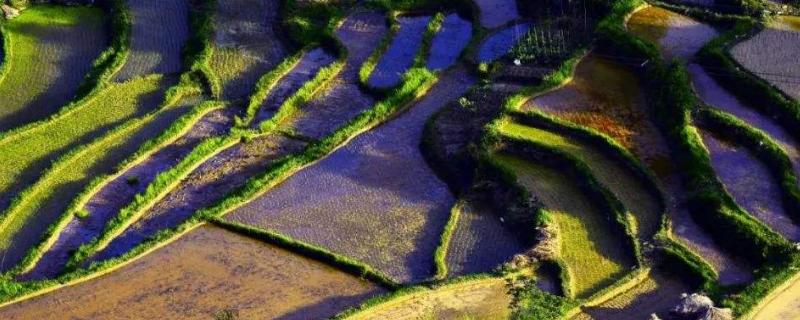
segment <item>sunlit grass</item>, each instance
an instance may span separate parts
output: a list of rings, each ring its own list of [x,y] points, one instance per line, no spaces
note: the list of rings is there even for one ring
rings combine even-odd
[[[630,170],[626,170],[622,165],[605,154],[600,150],[585,143],[580,142],[552,132],[511,122],[502,125],[501,130],[513,136],[545,144],[570,153],[578,158],[588,165],[598,180],[609,188],[623,203],[633,216],[633,225],[639,239],[647,240],[657,232],[660,225],[660,218],[661,214],[658,200],[648,192],[646,187]]]
[[[611,229],[611,224],[597,207],[582,195],[574,179],[559,172],[534,163],[527,162],[515,157],[503,155],[495,155],[501,162],[514,170],[521,184],[542,202],[551,215],[558,230],[559,258],[563,260],[568,269],[571,295],[577,298],[585,298],[612,283],[625,273],[629,266],[634,265],[632,252],[625,252],[622,238]]]
[[[22,12],[18,18],[5,22],[0,21],[10,46],[6,51],[4,76],[0,76],[0,130],[6,130],[29,121],[38,120],[56,112],[74,96],[85,73],[91,68],[92,62],[104,47],[103,43],[104,31],[102,13],[99,9],[84,7],[34,6]],[[25,114],[17,114],[23,110]]]

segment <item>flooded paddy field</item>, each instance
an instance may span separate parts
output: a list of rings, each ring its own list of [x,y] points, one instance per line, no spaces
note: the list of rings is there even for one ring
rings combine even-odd
[[[277,112],[284,102],[308,81],[315,77],[318,71],[334,61],[334,57],[321,48],[317,48],[305,53],[301,59],[294,68],[280,79],[270,91],[269,95],[264,100],[252,123],[252,127],[257,127],[264,121],[269,119]]]
[[[585,298],[616,281],[629,271],[635,264],[633,253],[626,251],[623,237],[613,231],[607,217],[580,191],[576,180],[556,170],[512,156],[504,155],[494,155],[503,163],[515,172],[520,183],[538,199],[552,215],[558,234],[559,251],[558,258],[563,260],[569,273],[571,288],[570,297]]]
[[[251,141],[235,145],[221,152],[205,162],[183,179],[180,185],[171,191],[146,211],[144,215],[93,257],[91,261],[101,261],[119,256],[161,230],[175,227],[200,209],[214,204],[228,193],[243,185],[251,177],[266,170],[268,165],[279,158],[298,152],[304,147],[306,143],[277,135],[268,135],[255,138]]]
[[[499,27],[504,25],[519,18],[519,14],[516,1],[514,0],[475,0],[475,4],[479,7],[480,13],[480,22],[483,27],[491,29]]]
[[[383,292],[382,288],[349,275],[319,262],[302,257],[276,247],[211,226],[203,226],[173,242],[106,275],[61,289],[0,309],[2,319],[45,319],[55,314],[77,319],[140,318],[178,319],[197,318],[212,319],[220,314],[231,313],[247,319],[281,318],[286,319],[326,318],[362,301]]]
[[[444,75],[425,97],[395,119],[358,137],[316,164],[301,171],[267,193],[228,215],[228,219],[278,231],[289,236],[318,245],[360,260],[375,267],[401,282],[418,282],[432,275],[433,267],[433,253],[455,200],[447,188],[428,167],[419,149],[424,124],[429,117],[446,103],[456,99],[474,82],[463,69],[456,69]]]
[[[55,113],[72,100],[85,76],[91,69],[93,61],[107,45],[108,37],[103,22],[101,10],[93,8],[72,8],[52,6],[36,6],[23,12],[21,16],[3,24],[4,33],[1,38],[6,37],[11,47],[2,49],[11,53],[6,61],[0,52],[1,68],[5,69],[4,76],[0,77],[0,96],[2,100],[0,111],[0,131],[5,131],[38,120],[42,120]]]
[[[681,294],[691,292],[692,288],[682,280],[657,270],[653,270],[644,281],[623,293],[595,307],[583,307],[582,312],[570,319],[579,320],[632,319],[647,319],[652,313],[663,317],[667,316],[672,308],[680,302]]]
[[[376,88],[390,88],[399,84],[404,73],[413,65],[415,56],[422,46],[424,35],[428,25],[431,20],[432,16],[402,16],[397,18],[399,26],[399,29],[392,39],[388,47],[379,60],[368,80],[369,85]]]
[[[219,76],[222,87],[222,98],[228,100],[244,97],[252,92],[256,83],[262,75],[280,63],[287,56],[287,51],[280,39],[274,27],[279,21],[279,10],[280,2],[276,0],[215,0],[213,50],[211,62],[211,67]]]
[[[185,134],[173,142],[161,148],[142,161],[131,167],[118,176],[103,185],[86,203],[83,207],[86,211],[86,218],[73,218],[62,232],[58,235],[58,239],[37,265],[25,278],[35,279],[55,276],[66,263],[71,252],[99,235],[111,219],[116,216],[123,207],[127,205],[153,181],[158,174],[171,168],[179,162],[204,139],[225,133],[233,125],[233,109],[217,109],[206,114]],[[197,102],[189,100],[190,104]]]
[[[463,205],[459,207],[460,212],[457,225],[450,241],[446,259],[449,277],[455,277],[475,273],[490,272],[504,263],[510,261],[513,256],[524,252],[530,249],[522,239],[500,220],[500,214],[488,203],[479,199],[463,201]]]
[[[731,48],[730,52],[737,61],[748,70],[771,84],[795,99],[800,99],[800,66],[797,62],[796,57],[800,56],[800,17],[790,16],[779,16],[763,30],[757,34]]]
[[[666,59],[679,58],[686,60],[690,60],[696,52],[712,39],[717,36],[717,32],[710,26],[674,12],[659,7],[651,6],[638,11],[631,16],[627,23],[628,29],[634,34],[659,45],[661,51]]]
[[[511,305],[513,297],[508,293],[509,289],[504,279],[491,279],[483,279],[471,280],[413,293],[366,309],[347,318],[348,320],[373,319],[397,320],[402,319],[447,319],[451,320],[468,319],[508,319],[511,314]]]
[[[492,34],[485,38],[479,49],[477,58],[480,63],[488,63],[499,59],[509,53],[514,46],[522,39],[531,27],[531,23],[520,23],[508,27]]]
[[[183,66],[182,55],[182,50],[189,34],[189,8],[186,0],[162,0],[158,1],[144,0],[127,0],[132,18],[130,52],[122,69],[115,76],[117,82],[123,82],[133,78],[153,74],[172,74],[180,72]]]
[[[759,220],[763,222],[773,230],[790,240],[800,240],[800,228],[793,222],[784,209],[782,202],[782,196],[779,184],[771,174],[768,167],[746,149],[724,140],[707,131],[703,130],[701,134],[717,176],[723,183],[726,189],[738,204]]]
[[[469,43],[472,35],[472,24],[455,13],[446,16],[442,24],[441,29],[437,32],[432,41],[427,66],[429,70],[437,70],[446,69],[454,65],[463,51]]]

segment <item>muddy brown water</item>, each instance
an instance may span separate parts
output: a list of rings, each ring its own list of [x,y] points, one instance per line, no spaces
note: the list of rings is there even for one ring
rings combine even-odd
[[[511,50],[528,31],[531,27],[531,23],[521,23],[506,28],[496,32],[488,36],[481,45],[478,54],[478,60],[482,63],[488,63],[498,59],[508,54]]]
[[[646,114],[646,100],[637,77],[628,66],[600,57],[594,57],[590,54],[578,64],[572,81],[564,87],[532,99],[524,108],[529,109],[535,108],[563,119],[593,128],[610,136],[627,148],[650,168],[662,182],[665,192],[667,207],[671,217],[675,236],[692,250],[709,261],[719,274],[721,282],[729,284],[749,282],[752,278],[752,268],[745,262],[723,251],[713,240],[694,220],[689,213],[685,201],[686,194],[664,138]]]
[[[130,39],[130,51],[122,69],[115,76],[116,81],[122,82],[133,78],[150,74],[172,74],[180,72],[183,66],[182,55],[182,50],[189,33],[188,5],[186,0],[127,0],[127,4],[130,10],[132,23]]]
[[[92,257],[91,261],[101,261],[119,256],[160,231],[177,226],[191,216],[198,210],[211,205],[224,198],[226,194],[242,186],[250,178],[266,170],[269,164],[280,158],[301,151],[305,143],[278,135],[268,135],[256,138],[249,142],[235,145],[221,152],[202,164],[185,178],[178,187],[169,192],[164,198],[157,202],[137,221],[116,238],[105,248]]]
[[[766,166],[745,148],[724,140],[705,130],[700,130],[704,143],[710,155],[711,162],[719,179],[723,182],[727,191],[732,195],[736,202],[759,220],[763,222],[773,230],[791,240],[800,240],[800,227],[794,224],[783,207],[781,190],[779,185]]]
[[[800,17],[784,16],[779,16],[776,21],[772,22],[763,30],[751,38],[733,47],[730,51],[734,58],[747,69],[770,83],[795,99],[800,99],[800,63],[797,63],[797,58],[800,54]]]
[[[490,29],[499,27],[519,18],[519,14],[516,0],[475,0],[475,4],[479,7],[480,13],[480,21],[482,26]]]
[[[274,26],[279,25],[280,0],[220,0],[215,1],[216,5],[214,15],[214,45],[215,53],[212,57],[211,66],[219,73],[222,83],[222,98],[228,100],[243,97],[251,93],[260,77],[279,63],[287,56],[287,50],[281,41]]]
[[[95,194],[91,197],[84,207],[88,212],[88,216],[84,218],[74,218],[60,234],[55,244],[44,255],[40,261],[32,271],[22,277],[26,279],[50,278],[56,276],[66,263],[69,258],[70,253],[81,245],[90,241],[100,235],[109,221],[118,214],[121,209],[133,201],[135,195],[141,193],[155,178],[158,174],[171,168],[177,164],[201,142],[207,138],[220,135],[226,133],[233,124],[234,111],[230,109],[222,109],[209,112],[184,135],[173,142],[160,149],[140,163],[127,170],[120,176],[107,183]],[[196,99],[192,99],[189,105],[199,103]]]
[[[446,16],[442,24],[441,28],[434,37],[431,43],[430,52],[428,58],[428,69],[435,70],[447,69],[455,64],[465,47],[469,44],[472,34],[472,24],[455,13]]]
[[[447,103],[460,97],[474,81],[462,67],[442,75],[440,80],[425,96],[397,118],[360,136],[316,164],[301,171],[270,191],[230,214],[228,219],[278,231],[295,238],[315,244],[360,260],[381,270],[399,282],[416,282],[431,277],[433,269],[433,253],[455,200],[445,185],[427,165],[419,149],[424,125],[429,117]]]
[[[459,220],[450,242],[446,258],[449,278],[475,273],[489,272],[509,260],[516,254],[523,253],[528,249],[525,244],[500,218],[500,213],[494,211],[491,205],[477,199],[464,202],[461,208]]]
[[[368,298],[385,292],[382,288],[316,261],[305,258],[276,247],[211,226],[203,226],[183,236],[179,239],[106,275],[15,304],[0,309],[0,319],[51,319],[56,315],[62,318],[85,319],[212,319],[223,313],[235,314],[244,319],[318,319],[330,317],[352,305],[356,305]]]
[[[393,38],[389,46],[379,60],[368,80],[369,85],[378,88],[390,88],[399,84],[402,79],[402,75],[413,65],[415,56],[422,46],[422,41],[428,25],[432,16],[405,16],[398,18],[399,29]]]
[[[15,37],[32,37],[37,42],[36,51],[29,54],[31,60],[28,64],[2,66],[4,50],[13,50],[13,43],[11,48],[4,48],[0,43],[0,70],[6,68],[7,73],[20,73],[26,81],[12,83],[7,80],[19,78],[6,73],[6,81],[0,81],[0,96],[2,96],[2,108],[0,108],[0,131],[6,131],[24,124],[44,119],[48,116],[54,114],[73,99],[86,74],[91,70],[93,61],[107,45],[108,35],[104,27],[100,9],[95,14],[74,24],[55,24],[44,26],[33,23],[22,24],[6,23],[5,28],[8,35],[0,35],[0,42],[4,36],[11,38],[11,32],[15,33]],[[27,54],[27,52],[18,52],[14,54]]]

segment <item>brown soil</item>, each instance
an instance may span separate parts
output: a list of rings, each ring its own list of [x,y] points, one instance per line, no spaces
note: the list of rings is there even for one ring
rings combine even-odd
[[[55,316],[66,319],[209,319],[224,313],[234,314],[244,319],[263,319],[270,318],[293,319],[327,318],[384,290],[376,286],[356,278],[316,261],[307,259],[278,248],[210,226],[204,226],[185,235],[178,240],[105,276],[65,288],[0,309],[0,319],[51,319]]]

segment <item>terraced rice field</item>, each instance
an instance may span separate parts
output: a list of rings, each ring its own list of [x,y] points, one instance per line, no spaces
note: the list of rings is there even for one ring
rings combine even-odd
[[[666,317],[672,308],[678,304],[682,293],[692,292],[692,288],[680,279],[662,272],[654,270],[639,284],[619,295],[595,307],[583,307],[581,313],[573,317],[574,320],[611,319],[647,319],[652,314],[656,314],[662,317]]]
[[[779,16],[776,20],[771,22],[764,30],[731,48],[730,52],[735,59],[749,71],[762,78],[795,99],[800,99],[800,66],[795,59],[800,53],[800,17],[788,16]]]
[[[528,31],[531,27],[531,24],[527,23],[519,23],[496,32],[486,38],[479,49],[477,58],[479,62],[486,63],[494,61],[508,54],[514,46]]]
[[[502,279],[479,279],[465,281],[437,288],[424,290],[410,294],[370,308],[346,318],[350,320],[365,319],[456,319],[505,319],[509,317],[512,298],[508,293],[506,281]]]
[[[141,0],[126,0],[132,17],[130,52],[124,65],[116,74],[115,78],[119,82],[124,82],[131,79],[152,74],[172,74],[177,73],[182,69],[183,63],[181,53],[189,34],[189,23],[188,19],[189,11],[187,0],[165,0],[161,1]]]
[[[516,254],[522,253],[529,249],[523,240],[501,221],[499,213],[484,201],[466,201],[460,208],[458,222],[448,247],[446,259],[449,277],[454,277],[476,273],[489,272],[508,261]]]
[[[504,25],[519,18],[519,14],[516,1],[512,0],[475,0],[475,4],[479,7],[480,13],[480,21],[482,26],[490,29],[499,27]]]
[[[463,69],[457,69],[444,76],[424,98],[396,119],[358,137],[320,162],[303,170],[272,190],[230,214],[227,219],[277,231],[295,238],[339,252],[373,266],[401,282],[418,282],[431,276],[433,271],[433,253],[455,200],[447,188],[427,166],[418,148],[426,119],[448,102],[460,97],[473,82]]]
[[[551,212],[555,224],[559,233],[558,237],[559,249],[558,257],[563,260],[567,267],[570,279],[571,289],[570,296],[584,299],[623,276],[635,263],[631,252],[626,252],[622,236],[612,230],[610,223],[591,201],[584,196],[572,178],[560,172],[538,164],[507,155],[494,155],[503,163],[515,172],[520,183],[542,202],[547,210]]]
[[[379,60],[368,81],[369,86],[380,88],[390,88],[395,86],[400,83],[402,75],[413,65],[415,56],[422,46],[422,41],[426,30],[431,18],[430,16],[402,16],[397,18],[399,27],[390,44]]]
[[[704,143],[710,155],[711,160],[717,175],[738,204],[768,226],[788,239],[795,240],[800,238],[800,227],[794,224],[783,207],[780,186],[770,173],[768,168],[746,149],[724,140],[707,131],[701,131]]]
[[[219,109],[211,111],[201,118],[187,133],[121,173],[112,180],[105,183],[86,203],[83,207],[86,211],[86,218],[80,218],[74,217],[63,231],[58,235],[58,239],[46,253],[34,269],[25,276],[25,278],[49,278],[55,276],[66,263],[71,252],[99,235],[103,231],[106,224],[125,206],[133,200],[135,195],[144,191],[146,187],[154,180],[157,174],[174,166],[202,141],[207,138],[225,133],[233,125],[233,111],[229,109]],[[176,109],[177,113],[184,113],[186,110]],[[188,105],[193,106],[192,100]]]
[[[441,29],[437,32],[432,41],[428,61],[427,68],[431,70],[437,70],[446,69],[454,65],[459,57],[470,41],[472,33],[472,24],[455,13],[446,16],[442,23]]]
[[[795,277],[783,287],[776,291],[772,297],[764,300],[757,310],[749,319],[757,320],[780,319],[795,319],[800,318],[800,300],[797,299],[800,289],[800,281]]]
[[[588,165],[597,179],[612,191],[620,200],[630,212],[634,222],[634,228],[640,240],[647,241],[653,237],[660,227],[662,214],[658,198],[654,195],[647,191],[645,184],[629,169],[625,168],[623,164],[611,158],[606,153],[587,143],[568,138],[568,137],[537,128],[518,124],[513,122],[506,125],[501,129],[513,136],[534,141],[543,144],[568,152],[575,156]]]
[[[4,49],[11,53],[4,67],[4,75],[0,77],[0,95],[2,102],[0,109],[0,131],[5,131],[24,124],[44,119],[48,116],[54,114],[74,98],[85,75],[90,71],[93,61],[106,46],[107,38],[102,17],[102,11],[94,8],[47,6],[35,6],[16,19],[1,24],[4,30],[3,36],[8,39],[10,46]]]
[[[212,56],[211,66],[218,75],[222,84],[222,97],[227,100],[243,97],[250,94],[259,78],[283,60],[287,53],[273,26],[277,24],[279,17],[279,1],[273,0],[221,0],[216,2],[216,9],[214,13],[214,52]]]
[[[214,227],[204,226],[190,232],[176,241],[109,274],[77,284],[1,309],[0,316],[4,319],[42,319],[57,314],[78,318],[104,319],[111,318],[148,318],[171,319],[206,318],[232,313],[242,318],[257,319],[271,318],[292,319],[326,318],[366,299],[383,292],[382,288],[349,275],[322,263],[299,256],[278,248]]]
[[[123,254],[161,230],[174,227],[188,218],[198,210],[211,205],[221,199],[228,193],[243,185],[251,177],[265,170],[269,164],[278,159],[301,150],[305,143],[278,135],[267,135],[256,138],[249,142],[238,144],[221,152],[202,164],[185,178],[181,184],[145,211],[143,215],[109,244],[94,256],[90,261],[103,261]]]
[[[658,7],[651,6],[638,11],[628,20],[627,27],[632,33],[658,44],[665,58],[680,58],[688,61],[701,47],[718,35],[712,27],[671,11]]]

